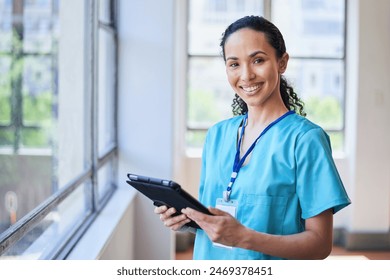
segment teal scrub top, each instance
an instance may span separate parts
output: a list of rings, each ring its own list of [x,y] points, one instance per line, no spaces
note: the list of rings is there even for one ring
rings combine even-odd
[[[286,235],[305,231],[305,219],[315,216],[328,209],[333,208],[333,214],[351,203],[346,192],[333,160],[329,138],[323,129],[307,119],[296,114],[290,114],[271,127],[258,141],[250,156],[249,162],[241,167],[232,189],[230,199],[238,201],[237,216],[238,221],[247,227],[260,232],[278,235]],[[204,205],[215,207],[217,198],[221,198],[229,183],[235,156],[237,144],[238,130],[245,116],[238,116],[218,123],[209,129],[205,141],[202,158],[202,168],[200,181],[199,198]],[[281,259],[259,252],[238,248],[224,248],[213,244],[203,230],[196,231],[193,259]]]

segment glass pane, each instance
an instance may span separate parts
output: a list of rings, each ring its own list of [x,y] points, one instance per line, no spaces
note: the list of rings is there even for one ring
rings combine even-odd
[[[231,106],[234,95],[234,93],[229,84],[226,77],[225,66],[222,57],[217,57],[215,58],[191,58],[189,62],[188,87],[188,126],[194,128],[206,128],[212,124],[222,119],[231,117],[232,113]]]
[[[11,59],[9,56],[0,56],[0,125],[9,125],[11,122],[11,81],[10,77]],[[3,145],[2,141],[0,136],[0,146]],[[0,135],[2,130],[0,127]]]
[[[105,30],[100,29],[99,32],[99,67],[98,74],[99,72],[98,87],[99,96],[98,105],[99,108],[98,113],[98,146],[99,156],[102,156],[114,142],[115,130],[114,116],[115,116],[115,74],[115,44],[113,35]]]
[[[197,130],[199,131],[192,130],[188,130],[186,134],[186,143],[188,148],[203,148],[204,143],[206,135],[206,130]]]
[[[53,141],[52,137],[53,121],[56,117],[55,112],[56,107],[54,103],[55,98],[53,85],[54,85],[52,68],[53,70],[52,58],[48,56],[32,56],[24,58],[23,69],[23,105],[22,114],[24,127],[22,131],[21,142],[21,146],[26,147],[49,147]]]
[[[52,194],[52,157],[49,155],[24,155],[6,154],[2,153],[0,156],[0,206],[2,210],[0,213],[0,233],[21,218]],[[12,203],[7,201],[7,194],[14,193]],[[7,204],[17,205],[14,208],[7,206]]]
[[[4,153],[4,148],[2,147],[11,147],[13,144],[15,140],[15,131],[13,128],[3,127],[0,126],[0,156],[1,158],[1,154]],[[5,150],[7,151],[10,150],[6,148]],[[0,167],[1,165],[1,159],[0,161]],[[0,173],[1,175],[1,170]],[[1,182],[1,178],[0,181]]]
[[[58,157],[55,153],[57,145],[54,127],[57,120],[57,108],[54,103],[57,96],[56,78],[58,74],[58,67],[51,62],[57,60],[57,49],[45,49],[49,52],[45,56],[23,53],[20,47],[29,40],[29,36],[38,35],[40,29],[31,29],[29,19],[24,20],[29,14],[36,19],[38,14],[52,23],[43,31],[54,40],[58,41],[58,25],[52,24],[58,20],[58,11],[52,9],[52,3],[58,1],[19,1],[18,12],[11,10],[15,1],[0,1],[0,34],[4,35],[13,27],[18,29],[21,35],[18,40],[9,40],[9,47],[2,48],[1,51],[7,51],[0,56],[0,195],[0,231],[1,233],[34,209],[57,190],[57,183],[56,170]],[[68,141],[67,145],[71,145],[71,141]],[[11,22],[15,26],[10,26]]]
[[[57,12],[55,8],[58,1],[46,0],[42,0],[40,1],[25,1],[23,20],[23,34],[24,32],[23,43],[25,52],[33,52],[44,53],[51,52],[55,45],[58,29],[54,28],[58,23],[58,17],[53,18],[53,14]]]
[[[58,152],[57,161],[58,187],[63,187],[91,166],[91,111],[90,78],[89,56],[91,47],[86,40],[90,34],[86,27],[88,21],[85,17],[86,14],[84,1],[76,1],[72,2],[66,1],[66,5],[62,6],[61,15],[61,31],[59,43],[58,76],[58,104],[55,109],[58,116],[58,122],[55,127],[57,132],[55,136],[58,143],[56,147]]]
[[[344,133],[340,131],[341,132],[328,132],[328,134],[330,137],[331,145],[333,153],[342,152],[344,149]]]
[[[113,188],[114,184],[113,177],[114,179],[114,174],[113,161],[111,161],[102,166],[98,171],[98,197],[99,201],[106,196],[107,193]]]
[[[272,20],[282,33],[286,42],[287,50],[290,56],[307,57],[333,57],[342,58],[344,54],[344,1],[340,0],[274,0],[271,1],[272,7]]]
[[[307,113],[307,117],[311,120],[320,125],[325,129],[343,129],[344,92],[344,66],[342,60],[324,60],[290,59],[286,74],[286,76],[291,82],[295,90],[305,103],[305,109]]]
[[[259,0],[189,0],[189,18],[188,29],[189,33],[188,44],[189,54],[194,55],[220,55],[220,49],[219,45],[222,34],[229,24],[244,16],[255,14],[256,15],[263,15],[263,1]]]
[[[91,187],[90,182],[79,187],[73,192],[41,221],[38,225],[28,231],[25,236],[3,254],[0,259],[44,259],[51,255],[53,251],[57,250],[64,241],[82,224],[89,213],[91,213],[91,207],[90,198],[88,194],[91,193]]]
[[[12,32],[12,1],[2,0],[0,0],[0,52],[8,52],[11,50]]]
[[[53,96],[54,86],[54,77],[56,71],[52,72],[53,67],[54,68],[58,66],[53,63],[54,58],[50,56],[27,56],[23,58],[23,94],[25,95],[22,100],[29,99],[27,106],[31,106],[34,101],[37,108],[42,107],[46,108],[48,104],[42,105],[41,104],[40,100],[45,100],[44,96],[50,94]],[[31,112],[28,107],[24,107],[24,122],[36,122],[45,118],[52,117],[46,115],[52,111],[50,110],[44,110],[40,112]],[[45,117],[39,116],[39,115],[44,113]]]
[[[26,17],[31,14],[36,21],[21,20],[26,26],[21,29],[26,36],[21,36],[26,50],[48,53],[43,54],[14,52],[9,58],[9,63],[5,59],[6,55],[1,58],[0,98],[7,99],[11,107],[0,105],[2,109],[0,117],[9,112],[12,129],[0,127],[0,209],[9,209],[5,211],[0,211],[0,233],[7,229],[44,201],[59,189],[64,187],[76,177],[84,172],[90,165],[91,136],[89,82],[86,62],[90,61],[85,57],[85,50],[91,49],[86,44],[84,29],[86,22],[83,1],[67,2],[66,8],[61,11],[61,20],[67,23],[61,26],[61,34],[59,33],[58,14],[58,1],[19,1],[24,4],[22,15]],[[58,48],[44,47],[50,36],[50,45],[58,45]],[[2,10],[4,2],[0,0],[0,15],[4,14]],[[13,41],[12,50],[18,51],[14,44],[21,44]],[[17,205],[16,210],[9,206]],[[37,21],[40,27],[35,29]],[[37,15],[42,15],[42,22]],[[50,24],[42,24],[48,20]],[[47,20],[49,10],[51,14]],[[44,31],[45,35],[39,33]]]

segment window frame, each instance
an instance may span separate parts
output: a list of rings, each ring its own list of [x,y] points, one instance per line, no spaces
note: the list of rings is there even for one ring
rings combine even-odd
[[[99,5],[104,3],[98,0],[92,0],[85,3],[86,9],[90,11],[86,17],[89,26],[90,44],[92,51],[88,59],[91,76],[89,78],[88,95],[90,98],[90,105],[91,107],[89,119],[91,127],[91,143],[90,150],[86,153],[90,155],[92,164],[85,168],[81,174],[75,174],[74,179],[62,186],[53,194],[42,203],[6,230],[0,234],[0,258],[4,253],[21,239],[63,201],[73,193],[77,188],[83,184],[91,182],[91,193],[87,195],[92,208],[83,221],[79,222],[77,227],[66,235],[65,239],[61,241],[60,246],[52,250],[49,255],[44,256],[45,259],[65,259],[112,196],[117,187],[115,183],[118,148],[117,127],[117,120],[116,113],[117,109],[118,89],[117,81],[118,53],[117,14],[118,3],[117,0],[106,0],[105,4],[110,8],[109,14],[110,22],[99,19],[100,12]],[[114,108],[112,117],[114,121],[114,128],[113,143],[105,149],[104,153],[99,156],[98,149],[98,95],[98,53],[99,39],[98,37],[99,29],[102,29],[114,36],[114,66],[115,70],[114,79]],[[98,198],[98,173],[100,169],[112,163],[112,179],[109,187],[102,197]]]

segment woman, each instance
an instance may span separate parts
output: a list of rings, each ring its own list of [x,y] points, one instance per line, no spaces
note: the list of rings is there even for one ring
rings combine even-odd
[[[324,259],[330,254],[332,247],[333,214],[350,203],[334,163],[328,135],[318,126],[305,118],[302,103],[282,75],[286,70],[289,58],[282,35],[272,23],[261,17],[249,16],[238,20],[229,26],[223,35],[221,46],[229,83],[236,94],[233,103],[233,112],[238,116],[220,122],[209,129],[204,146],[199,196],[200,201],[205,205],[210,205],[210,211],[213,215],[206,215],[189,208],[182,210],[182,215],[172,217],[176,209],[163,207],[154,209],[166,226],[178,231],[190,220],[196,221],[202,229],[196,232],[194,259]]]

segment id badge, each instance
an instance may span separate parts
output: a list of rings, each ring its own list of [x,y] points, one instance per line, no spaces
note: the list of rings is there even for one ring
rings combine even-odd
[[[235,219],[237,214],[238,201],[236,200],[232,200],[226,201],[222,198],[218,198],[216,202],[216,208],[223,211],[228,213],[234,217]],[[219,243],[214,242],[213,245],[220,247],[226,248],[228,249],[232,249],[232,247],[231,246],[227,246]]]

